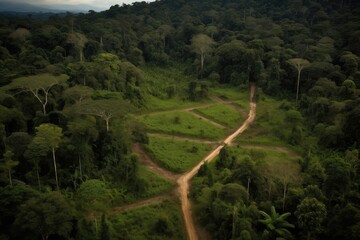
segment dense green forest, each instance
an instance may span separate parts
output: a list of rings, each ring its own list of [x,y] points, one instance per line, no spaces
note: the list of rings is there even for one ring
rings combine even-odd
[[[117,208],[174,190],[174,183],[156,175],[143,166],[133,147],[140,145],[168,171],[178,174],[191,169],[219,141],[244,120],[248,109],[248,91],[250,83],[256,82],[257,116],[253,125],[232,144],[223,148],[215,162],[204,164],[192,182],[190,194],[196,223],[210,239],[331,239],[360,240],[360,2],[352,0],[162,0],[149,3],[142,2],[112,6],[109,10],[98,13],[54,15],[45,20],[30,15],[19,17],[0,16],[0,239],[186,239],[178,200],[166,197],[159,205],[142,207],[130,212],[116,214]],[[245,116],[238,116],[235,110],[243,109]],[[189,138],[184,142],[169,135]],[[201,137],[206,143],[190,141]],[[186,108],[189,112],[179,112],[173,110]],[[153,114],[166,109],[169,113]],[[192,109],[201,105],[205,108]]]

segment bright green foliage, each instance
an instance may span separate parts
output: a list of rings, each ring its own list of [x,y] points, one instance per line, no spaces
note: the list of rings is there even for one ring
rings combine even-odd
[[[266,226],[262,236],[263,239],[275,239],[280,238],[286,239],[292,235],[288,229],[289,228],[294,228],[294,225],[287,222],[286,219],[287,218],[291,215],[291,213],[287,213],[281,214],[277,213],[274,206],[273,207],[272,205],[270,214],[267,213],[263,211],[259,211],[259,212],[263,217],[263,219],[258,221]]]
[[[190,113],[186,112],[182,112],[177,112],[160,113],[149,115],[142,116],[139,120],[145,124],[148,130],[170,134],[176,134],[185,136],[189,136],[198,138],[213,139],[218,139],[226,134],[225,130],[218,127],[204,120],[197,117]],[[175,124],[174,120],[177,116],[180,120],[180,124]]]
[[[16,217],[15,225],[22,230],[29,230],[35,234],[40,234],[43,240],[47,240],[49,236],[55,234],[67,238],[72,228],[73,210],[67,201],[60,193],[56,192],[52,192],[43,194],[38,197],[32,198],[23,204],[20,208]]]

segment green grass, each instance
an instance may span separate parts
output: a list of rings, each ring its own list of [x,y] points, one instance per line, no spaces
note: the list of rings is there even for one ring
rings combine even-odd
[[[242,119],[241,115],[238,111],[231,107],[223,104],[216,104],[204,108],[200,108],[195,110],[194,111],[214,121],[227,126],[227,127],[234,128],[240,125],[241,125],[243,119]]]
[[[156,114],[140,116],[139,118],[140,122],[144,123],[147,129],[147,130],[169,134],[176,135],[188,136],[198,138],[208,139],[215,140],[219,139],[223,137],[227,134],[226,130],[218,127],[188,112],[182,111],[175,111],[177,112],[158,113]],[[175,120],[178,119],[178,121]]]
[[[233,104],[243,109],[247,112],[248,112],[250,108],[249,103],[249,99],[247,100],[233,101]]]
[[[220,87],[210,88],[209,91],[212,94],[214,94],[226,101],[227,100],[231,101],[236,100],[242,100],[245,102],[249,102],[249,88],[244,86],[240,88],[241,87],[227,86],[224,86]]]
[[[281,102],[275,99],[268,97],[261,93],[261,99],[257,102],[256,115],[254,123],[242,134],[238,136],[235,140],[236,142],[252,144],[271,145],[278,144],[276,145],[290,146],[286,142],[284,137],[287,131],[290,131],[286,127],[285,117],[286,115],[286,110],[280,108]]]
[[[230,154],[231,155],[239,156],[238,157],[238,159],[241,160],[241,157],[248,155],[252,157],[253,160],[264,160],[268,163],[271,163],[276,164],[283,161],[289,161],[295,164],[297,164],[297,160],[298,158],[291,154],[285,153],[287,152],[280,151],[274,148],[273,150],[271,149],[258,149],[254,147],[245,147],[231,146],[230,148],[229,146]],[[280,146],[278,147],[282,147],[284,146]]]
[[[170,191],[170,189],[174,187],[174,183],[172,183],[164,178],[159,176],[151,171],[145,167],[141,166],[139,166],[139,170],[138,174],[139,178],[145,182],[147,186],[145,191],[141,196],[142,198],[146,198],[165,193]]]
[[[114,216],[110,218],[114,233],[114,239],[143,240],[151,239],[162,240],[169,240],[167,239],[179,240],[186,239],[183,226],[180,207],[178,203],[170,201],[165,201],[159,204],[147,206],[130,210]]]
[[[178,97],[168,98],[164,98],[164,99],[156,97],[150,95],[147,97],[146,104],[146,108],[144,112],[161,111],[165,110],[178,109],[185,108],[201,104],[202,103],[196,103],[185,99],[181,99]]]
[[[283,146],[289,146],[285,142],[281,140],[277,137],[272,134],[268,129],[261,128],[254,126],[250,126],[249,129],[237,137],[234,141],[234,142],[244,144],[254,144],[268,146],[278,145]]]
[[[299,161],[299,157],[296,153],[286,152],[280,151],[274,148],[273,150],[267,149],[259,149],[248,147],[241,147],[232,146],[230,149],[231,155],[235,155],[240,162],[247,155],[251,157],[255,162],[262,163],[266,164],[267,168],[270,169],[279,165],[285,165],[290,168],[296,169],[298,175],[298,179],[302,178],[301,177]],[[281,144],[279,147],[283,147]],[[288,150],[291,151],[291,149]]]
[[[171,171],[179,173],[184,172],[190,169],[203,159],[203,157],[213,148],[212,144],[207,144],[195,142],[178,140],[158,137],[150,136],[149,139],[149,144],[145,146],[146,148],[158,163],[158,164],[167,169]]]
[[[162,99],[166,99],[167,95],[166,91],[169,86],[174,86],[175,88],[176,96],[182,98],[187,96],[186,92],[188,87],[188,83],[197,79],[193,76],[185,75],[183,72],[183,68],[180,66],[163,68],[152,65],[146,65],[141,68],[143,71],[143,82],[146,89],[148,93],[152,95]]]

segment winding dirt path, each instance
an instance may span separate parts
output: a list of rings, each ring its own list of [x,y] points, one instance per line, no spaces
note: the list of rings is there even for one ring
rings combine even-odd
[[[145,206],[154,205],[166,200],[174,199],[174,196],[173,196],[169,194],[166,194],[162,195],[146,199],[130,204],[126,205],[124,205],[111,209],[110,214],[117,214],[131,209],[138,208]]]
[[[198,118],[205,121],[211,123],[209,124],[213,124],[213,125],[218,127],[221,128],[225,129],[227,127],[223,125],[212,120],[201,115],[196,112],[195,113],[192,109],[191,111],[187,111],[189,112]]]
[[[231,143],[233,139],[247,129],[250,124],[254,121],[256,112],[256,104],[252,101],[255,91],[255,84],[251,84],[250,91],[250,110],[247,118],[240,128],[230,135],[217,147],[190,171],[182,175],[175,174],[162,168],[152,161],[140,144],[134,144],[132,148],[133,152],[139,155],[139,159],[142,164],[161,176],[169,180],[177,182],[178,186],[177,192],[178,192],[180,198],[183,217],[189,240],[197,240],[198,237],[192,215],[190,201],[188,197],[189,189],[189,183],[191,179],[198,171],[202,164],[212,161],[219,153],[224,146]],[[117,207],[111,210],[112,214],[123,212],[130,209],[156,204],[168,199],[175,197],[171,194],[166,194],[143,200],[130,204]],[[217,143],[204,140],[180,137],[163,134],[152,134],[152,135],[175,139],[194,141],[205,143]],[[187,111],[191,112],[195,109],[209,106],[213,104],[213,103],[196,106],[196,107],[182,109],[182,111]],[[231,105],[241,112],[239,108],[230,102],[226,102],[218,98],[217,101]],[[147,114],[148,115],[157,114],[158,112]],[[169,111],[162,111],[165,112],[174,112],[171,110]],[[173,111],[180,111],[178,109]]]
[[[188,236],[188,240],[197,240],[198,238],[194,222],[192,217],[191,206],[190,201],[188,197],[189,189],[189,183],[191,179],[198,171],[202,164],[212,161],[219,153],[222,148],[227,144],[231,143],[231,142],[236,136],[240,134],[247,129],[250,124],[254,121],[256,113],[256,104],[252,101],[254,96],[255,90],[255,84],[251,84],[250,91],[250,109],[248,117],[239,129],[238,129],[232,134],[225,139],[224,142],[215,149],[190,171],[181,176],[177,181],[178,185],[178,194],[179,192],[184,221]]]

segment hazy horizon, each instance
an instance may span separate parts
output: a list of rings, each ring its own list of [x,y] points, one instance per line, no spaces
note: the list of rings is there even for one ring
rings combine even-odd
[[[130,4],[136,2],[140,2],[142,1],[130,0],[78,0],[30,0],[32,1],[26,0],[0,0],[0,3],[22,3],[41,6],[71,5],[87,5],[103,9],[108,9],[112,6],[118,4],[118,5],[122,5],[123,3],[128,4]],[[148,0],[145,2],[151,2],[154,0]]]

